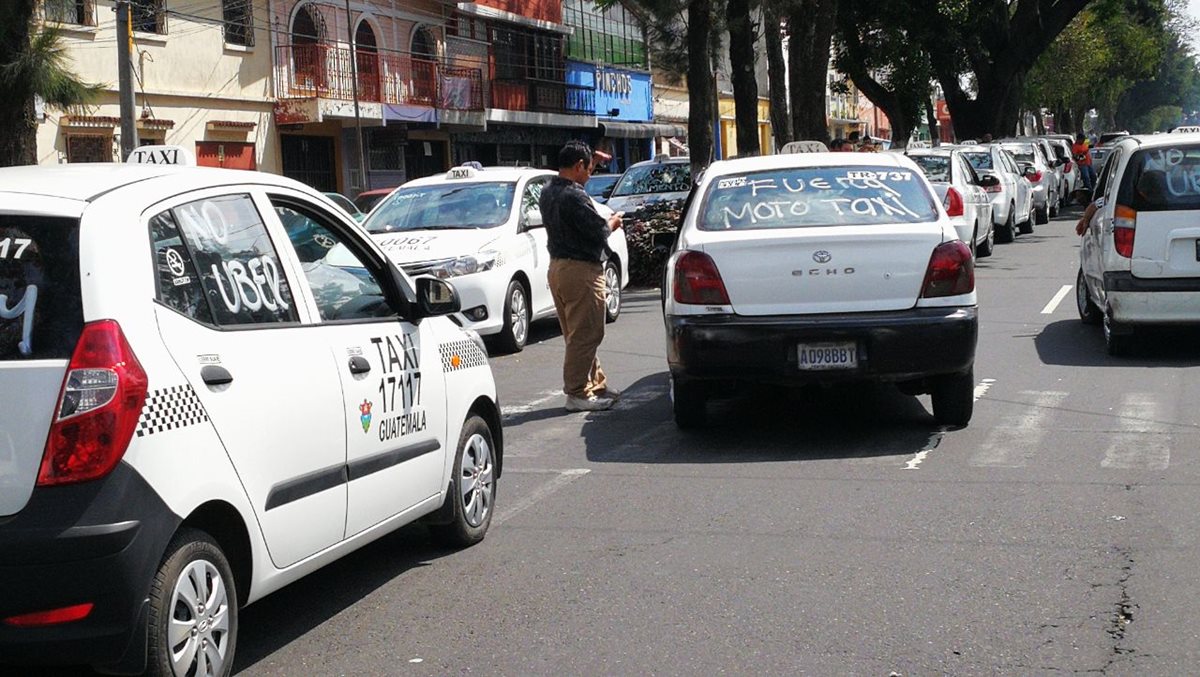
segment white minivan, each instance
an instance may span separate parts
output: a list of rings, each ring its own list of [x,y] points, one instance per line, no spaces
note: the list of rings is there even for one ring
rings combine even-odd
[[[462,309],[456,316],[460,323],[484,336],[492,336],[501,352],[518,352],[527,344],[530,322],[556,314],[548,283],[549,254],[538,202],[543,187],[557,174],[551,171],[522,168],[486,168],[464,165],[442,174],[411,181],[398,188],[374,208],[363,226],[390,257],[411,275],[425,274],[452,280],[462,301]],[[607,321],[615,321],[621,310],[621,291],[628,283],[629,253],[624,229],[615,230],[608,238],[609,251],[605,269]],[[602,215],[609,213],[605,205],[595,205]]]
[[[459,308],[452,285],[431,277],[409,278],[330,200],[297,182],[270,174],[163,164],[0,168],[0,647],[0,664],[91,664],[107,672],[227,676],[233,667],[241,608],[403,525],[424,517],[435,534],[460,547],[480,541],[489,527],[502,459],[502,432],[495,385],[480,339],[446,317]],[[146,148],[133,155],[165,163],[187,151]]]
[[[1118,355],[1129,351],[1137,325],[1164,324],[1200,324],[1200,133],[1126,137],[1114,145],[1097,180],[1095,203],[1097,208],[1082,239],[1076,289],[1079,314],[1084,323],[1102,324],[1109,354]]]

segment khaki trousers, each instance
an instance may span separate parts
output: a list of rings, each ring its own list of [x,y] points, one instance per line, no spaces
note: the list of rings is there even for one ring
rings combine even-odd
[[[569,259],[551,259],[548,280],[566,346],[563,370],[564,394],[584,398],[594,395],[602,395],[606,388],[606,378],[595,355],[604,337],[606,317],[603,264]]]

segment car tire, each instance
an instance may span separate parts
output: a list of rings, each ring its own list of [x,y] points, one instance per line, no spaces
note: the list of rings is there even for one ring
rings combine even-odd
[[[1037,219],[1036,215],[1037,211],[1035,207],[1027,216],[1025,220],[1018,225],[1018,232],[1021,234],[1029,234],[1033,232],[1035,222]]]
[[[442,544],[455,548],[466,548],[483,540],[492,520],[497,486],[496,479],[496,462],[494,438],[491,429],[480,415],[471,414],[467,419],[461,432],[443,513],[449,519],[446,523],[429,524],[430,533]]]
[[[965,371],[967,372],[936,377],[931,384],[931,393],[934,416],[939,425],[955,427],[965,427],[969,422],[973,412],[974,394],[975,387],[972,368]]]
[[[995,240],[1000,243],[1005,244],[1013,242],[1016,235],[1016,228],[1014,224],[1015,216],[1015,205],[1010,205],[1007,221],[999,227],[999,232]]]
[[[1039,209],[1035,209],[1035,217],[1034,222],[1039,225],[1045,224],[1049,222],[1050,215],[1049,198],[1047,201],[1047,205]]]
[[[615,261],[610,260],[605,265],[604,274],[606,291],[605,304],[606,322],[611,323],[617,320],[621,312],[622,296],[620,268]]]
[[[1081,267],[1077,275],[1076,290],[1076,295],[1077,307],[1080,318],[1083,323],[1089,325],[1099,325],[1103,320],[1103,314],[1099,307],[1092,301],[1090,294],[1085,283],[1085,277]]]
[[[991,256],[994,252],[995,236],[995,228],[990,228],[987,236],[982,244],[978,246],[977,253],[977,258],[986,258]]]
[[[208,533],[184,527],[171,541],[152,581],[149,596],[147,674],[157,677],[172,677],[189,673],[228,676],[233,669],[238,627],[238,599],[235,579],[228,561],[219,545]]]
[[[707,420],[707,407],[708,393],[707,384],[701,381],[691,381],[673,377],[671,381],[671,393],[674,417],[677,427],[684,430],[694,429],[703,427]]]
[[[1049,208],[1049,217],[1054,218],[1058,216],[1061,202],[1060,198],[1056,194],[1055,198]]]
[[[1129,328],[1120,326],[1112,320],[1111,312],[1103,314],[1103,327],[1107,353],[1114,357],[1128,356],[1132,349],[1134,336]]]
[[[977,244],[978,226],[976,226],[971,235],[970,240],[968,244],[969,250],[973,259],[978,258],[977,253]]]
[[[512,280],[506,291],[504,307],[504,325],[497,338],[498,347],[505,353],[516,353],[522,351],[528,339],[530,323],[530,312],[528,296],[528,292],[523,284],[517,280]]]

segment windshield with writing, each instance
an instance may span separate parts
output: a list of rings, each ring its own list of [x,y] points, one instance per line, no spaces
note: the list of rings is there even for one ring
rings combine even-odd
[[[924,155],[915,155],[910,157],[925,174],[930,182],[947,183],[951,182],[951,173],[950,156]]]
[[[685,163],[667,163],[632,167],[624,173],[612,194],[614,197],[628,195],[679,192],[688,192],[691,187],[691,174],[690,165]]]
[[[718,178],[712,182],[698,223],[702,230],[736,230],[932,222],[937,219],[936,206],[925,184],[914,171],[894,167],[861,166],[772,170]]]
[[[475,182],[438,184],[397,190],[373,211],[364,224],[367,231],[374,234],[406,231],[492,228],[509,221],[516,184],[509,182]]]
[[[40,359],[69,359],[81,331],[83,320],[79,266],[79,221],[74,219],[8,215],[0,215],[0,361]]]
[[[1133,155],[1123,176],[1118,195],[1118,203],[1132,207],[1135,211],[1155,211],[1200,210],[1200,145],[1192,144],[1182,145],[1142,150]]]

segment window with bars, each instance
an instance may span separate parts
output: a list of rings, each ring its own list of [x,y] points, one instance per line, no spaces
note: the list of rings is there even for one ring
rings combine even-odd
[[[85,134],[70,134],[66,138],[67,161],[71,163],[113,162],[113,138],[109,135]]]
[[[166,0],[130,0],[133,31],[146,33],[167,34]]]
[[[222,0],[224,39],[226,43],[250,47],[254,45],[254,22],[252,0]]]
[[[563,23],[575,29],[567,42],[567,57],[576,60],[613,65],[647,68],[648,60],[643,27],[634,15],[618,3],[606,10],[599,9],[592,0],[563,0]]]
[[[544,80],[561,81],[565,80],[565,63],[563,59],[563,39],[555,34],[539,33],[502,28],[492,28],[492,42],[496,68],[496,78],[508,80],[530,78]]]
[[[95,16],[93,0],[44,0],[45,17],[47,21],[84,26],[95,26]]]

